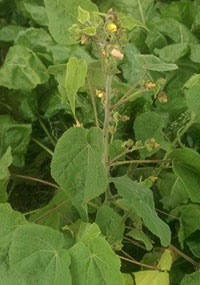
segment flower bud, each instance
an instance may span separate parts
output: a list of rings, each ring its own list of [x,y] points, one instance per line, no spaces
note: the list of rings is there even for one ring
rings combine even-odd
[[[97,97],[99,98],[103,98],[105,96],[105,92],[104,91],[100,89],[96,89],[95,92]]]
[[[123,54],[118,50],[114,48],[111,52],[111,54],[112,56],[117,58],[121,60],[124,58],[124,54]]]

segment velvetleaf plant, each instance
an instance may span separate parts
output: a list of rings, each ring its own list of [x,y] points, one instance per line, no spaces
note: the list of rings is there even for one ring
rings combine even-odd
[[[187,1],[172,5],[138,0],[127,4],[120,0],[110,5],[104,1],[96,5],[90,1],[39,0],[35,2],[16,4],[22,16],[20,21],[17,12],[13,12],[12,19],[21,25],[6,25],[0,31],[0,40],[12,46],[3,46],[0,86],[4,94],[1,104],[6,110],[0,117],[1,146],[0,151],[0,212],[1,216],[0,245],[0,276],[3,284],[119,284],[134,284],[138,285],[155,284],[186,284],[199,281],[198,246],[198,222],[189,227],[188,220],[199,214],[199,153],[191,128],[199,121],[198,97],[199,87],[199,74],[193,75],[194,64],[188,63],[188,59],[181,61],[191,50],[190,61],[194,60],[198,44],[194,36],[181,22],[187,7]],[[23,214],[13,210],[21,208],[14,202],[24,184],[40,196],[42,190],[35,185],[42,184],[56,191],[46,194],[44,201],[37,202],[35,207],[22,209]],[[182,87],[184,98],[177,94],[177,106],[173,106],[174,86],[184,65],[190,66],[191,72],[182,75],[185,81]],[[186,244],[195,257],[190,257],[173,245],[178,241],[182,250]],[[169,19],[168,10],[181,11],[178,19]],[[185,272],[184,265],[176,270],[181,256],[190,266]],[[179,218],[180,226],[177,237],[174,227]],[[13,8],[1,1],[6,12]],[[198,19],[194,18],[193,28],[198,30]],[[169,30],[168,23],[173,24],[175,32]],[[155,15],[155,21],[151,23],[150,14]],[[160,8],[163,20],[157,15]],[[177,29],[180,33],[180,39],[176,38]],[[167,219],[165,211],[171,211]],[[164,210],[159,210],[161,201]],[[50,182],[50,173],[54,181]],[[192,145],[197,151],[191,150]],[[36,11],[40,11],[39,18]]]

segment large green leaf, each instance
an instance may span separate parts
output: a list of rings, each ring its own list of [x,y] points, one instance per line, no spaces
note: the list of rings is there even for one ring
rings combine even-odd
[[[169,145],[167,141],[166,141],[162,132],[162,130],[164,126],[164,122],[160,114],[150,111],[149,112],[145,112],[139,115],[136,119],[134,123],[134,130],[136,137],[137,140],[141,140],[143,144],[144,142],[152,138],[154,138],[158,144],[160,144],[161,149],[167,150],[169,149]],[[155,149],[150,152],[149,153],[146,149],[140,151],[142,156],[145,157],[145,156],[149,156],[158,151],[160,149]]]
[[[7,25],[9,26],[4,26],[4,27],[0,29],[0,41],[5,42],[10,42],[14,41],[18,34],[20,32],[25,30],[25,28],[21,26],[13,25]]]
[[[3,65],[0,69],[0,86],[6,87],[10,89],[32,89],[36,87],[36,86],[45,82],[48,80],[48,76],[46,68],[37,56],[30,50],[22,46],[16,45],[10,48]]]
[[[171,213],[173,215],[179,218],[180,226],[178,233],[179,242],[180,242],[182,246],[183,248],[183,241],[187,238],[193,233],[198,230],[200,230],[200,221],[199,217],[200,213],[200,206],[197,204],[189,204],[175,208]]]
[[[72,283],[78,285],[102,284],[109,285],[124,285],[124,280],[120,271],[120,263],[119,256],[115,255],[108,243],[100,236],[100,232],[97,225],[93,224],[89,226],[89,236],[88,233],[88,227],[86,227],[86,234],[83,230],[82,236],[79,240],[69,251],[71,258],[71,266],[70,266],[72,277]]]
[[[7,264],[2,264],[4,265],[0,265],[0,274],[1,282],[2,284],[11,285],[13,284],[18,285],[27,285],[27,284],[23,277],[14,269]]]
[[[127,45],[124,50],[125,57],[122,64],[121,63],[121,67],[123,74],[124,78],[130,83],[128,84],[136,85],[140,80],[144,79],[146,74],[146,70],[136,61],[135,56],[136,54],[140,53],[136,46],[131,43]]]
[[[48,20],[46,12],[45,7],[36,4],[30,3],[25,3],[24,6],[26,10],[30,15],[33,20],[37,23],[42,26],[48,26]]]
[[[75,100],[76,94],[79,88],[85,85],[85,79],[87,75],[87,64],[85,60],[83,59],[78,60],[76,57],[71,57],[73,58],[70,58],[67,64],[67,68],[66,77],[65,86],[72,111],[75,116]],[[63,102],[64,104],[66,100],[66,98],[62,98]]]
[[[169,274],[166,272],[152,271],[147,270],[143,271],[134,273],[135,277],[136,285],[148,285],[146,284],[153,285],[170,285],[169,280]]]
[[[200,283],[200,271],[196,271],[198,272],[195,272],[191,274],[186,274],[182,281],[181,281],[180,285],[199,285]]]
[[[160,50],[159,51],[159,57],[163,60],[167,62],[171,62],[173,63],[187,54],[189,50],[188,44],[186,43],[176,43],[178,44],[173,44],[166,46]]]
[[[151,190],[146,187],[136,183],[126,176],[117,178],[112,178],[112,182],[113,181],[119,193],[126,201],[129,206],[129,209],[134,209],[138,215],[142,218],[145,224],[152,233],[159,237],[163,246],[167,246],[170,242],[171,234],[170,230],[167,224],[164,223],[157,215],[154,204],[153,196]]]
[[[80,206],[85,207],[88,201],[98,196],[105,191],[107,183],[106,176],[106,171],[103,162],[104,148],[102,131],[97,128],[92,128],[89,130],[82,128],[71,128],[63,134],[61,138],[59,139],[55,149],[51,166],[51,172],[53,177],[68,195],[73,202],[80,210]]]
[[[123,222],[123,217],[122,217],[118,214],[111,208],[107,206],[103,206],[98,209],[96,219],[95,221],[98,225],[99,226],[102,233],[102,234],[106,236],[108,241],[112,244],[113,243],[122,240],[125,228],[125,226]]]
[[[172,256],[169,250],[167,248],[162,255],[157,266],[160,270],[164,271],[165,272],[153,271],[146,270],[148,271],[142,271],[134,273],[135,277],[136,285],[148,285],[146,284],[153,285],[168,285],[170,284],[169,279],[169,274],[165,271],[169,271],[171,267],[172,263]]]
[[[193,62],[200,63],[200,48],[199,44],[190,44],[191,53],[190,58]]]
[[[12,150],[13,160],[13,164],[16,166],[23,166],[24,162],[24,158],[30,138],[31,130],[31,125],[29,124],[20,124],[11,119],[10,117],[5,115],[1,115],[0,118],[0,142],[1,146],[0,151],[0,158],[4,154],[9,146],[11,146]]]
[[[65,241],[62,234],[48,227],[30,224],[30,225],[21,226],[15,231],[9,252],[9,258],[11,266],[25,279],[27,283],[33,284],[50,285],[60,285],[71,284],[71,277],[69,269],[70,262],[70,258],[69,254],[67,250],[63,249]]]
[[[33,27],[26,29],[26,30],[19,33],[15,40],[15,43],[18,45],[25,47],[34,51],[35,52],[46,52],[48,47],[54,44],[54,42],[49,33],[44,30],[45,29],[39,28],[32,28]]]
[[[178,149],[171,153],[171,157],[174,159],[173,164],[173,169],[176,175],[181,179],[190,198],[193,202],[200,202],[200,184],[199,180],[200,176],[200,155],[196,152],[190,149],[184,148],[186,149]]]
[[[11,165],[12,161],[11,149],[9,146],[6,152],[2,157],[0,160],[0,203],[8,201],[7,200],[8,196],[6,191],[10,175],[8,168]]]
[[[183,24],[174,19],[170,18],[158,18],[160,17],[156,18],[155,19],[153,24],[156,29],[166,36],[172,40],[176,43],[181,43],[179,42],[185,43],[189,43],[198,44],[198,40],[187,27]]]
[[[168,71],[175,70],[178,68],[177,65],[173,64],[166,63],[157,57],[153,55],[144,55],[138,54],[134,56],[137,63],[147,71],[151,70],[152,71],[156,71],[163,72]]]
[[[163,204],[164,208],[168,210],[176,207],[183,203],[187,203],[189,196],[183,182],[181,181],[180,177],[177,177],[174,173],[168,172],[161,174],[158,181],[158,188],[162,197],[161,201]]]
[[[187,1],[183,1],[177,2],[172,1],[167,5],[163,5],[163,6],[161,10],[161,15],[165,18],[172,18],[178,21],[179,22],[184,24],[191,28],[192,25],[194,20],[194,15],[196,14],[194,2]]]
[[[120,12],[128,13],[138,20],[144,24],[150,19],[151,19],[152,13],[154,10],[154,4],[153,0],[121,0],[113,1],[115,0],[111,0],[109,1],[101,1],[104,3],[100,4],[100,7],[103,8],[106,13],[109,8],[113,8],[115,11]]]
[[[190,250],[195,257],[200,258],[200,235],[198,230],[196,234],[195,234],[186,242]]]
[[[186,103],[190,111],[191,110],[195,114],[199,122],[200,122],[200,100],[199,95],[200,89],[200,85],[198,81],[198,75],[196,75],[196,79],[193,76],[193,80],[191,77],[191,81],[186,84],[192,84],[192,86],[189,86],[189,88],[185,90]],[[194,80],[196,80],[196,84],[194,81]]]
[[[145,42],[151,52],[155,52],[154,51],[155,48],[159,49],[163,48],[167,45],[167,41],[163,34],[158,31],[158,30],[154,28],[149,31],[145,40]]]
[[[37,120],[38,116],[38,108],[37,93],[32,91],[30,92],[14,90],[12,90],[7,94],[6,99],[7,103],[8,103],[12,110],[11,110],[13,115],[19,117],[19,118],[28,122],[32,122]]]
[[[23,215],[19,213],[14,211],[9,204],[5,203],[3,205],[3,202],[0,206],[1,227],[0,228],[0,277],[1,281],[4,280],[11,279],[13,275],[16,279],[16,285],[20,284],[21,283],[17,283],[17,279],[21,280],[21,278],[17,278],[17,274],[10,269],[8,257],[8,252],[13,236],[14,233],[20,225],[23,225],[27,223]],[[10,285],[14,283],[3,283]],[[7,276],[8,278],[5,277]]]
[[[18,227],[18,226],[26,224],[27,222],[23,215],[13,210],[9,204],[5,203],[3,205],[3,202],[0,206],[1,225],[0,230],[0,251],[2,254],[1,250],[5,247],[4,246],[10,243],[12,239],[13,234],[16,230]]]
[[[139,52],[133,44],[130,44],[126,46],[125,51],[125,59],[121,65],[124,76],[129,82],[131,84],[135,84],[139,82],[140,80],[144,80],[145,76],[151,71],[157,71],[161,72],[175,70],[178,68],[176,64],[165,63],[164,61],[157,57],[153,55],[141,54]]]
[[[36,222],[39,224],[51,227],[56,230],[59,230],[68,223],[73,221],[76,218],[78,218],[78,214],[73,207],[71,202],[64,192],[60,190],[55,195],[51,201],[44,207],[40,209],[35,213],[31,215],[30,214],[29,221],[32,222]]]
[[[46,95],[40,98],[41,99],[39,103],[40,109],[43,113],[44,111],[44,117],[48,119],[52,118],[54,116],[58,113],[63,110],[65,112],[69,114],[71,114],[71,111],[70,106],[65,104],[65,105],[62,104],[61,97],[58,91],[56,90],[52,90],[52,92],[48,92],[48,94],[44,94]]]
[[[49,28],[50,32],[56,41],[61,44],[66,45],[74,44],[76,42],[72,38],[70,34],[69,29],[72,25],[78,21],[78,7],[80,6],[84,9],[88,11],[97,11],[97,8],[95,4],[88,0],[83,1],[79,0],[44,0],[45,6],[49,21]]]

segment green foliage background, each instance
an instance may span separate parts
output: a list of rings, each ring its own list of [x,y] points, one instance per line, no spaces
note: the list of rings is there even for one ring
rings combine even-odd
[[[200,0],[183,0],[179,1],[143,0],[83,0],[0,0],[0,281],[2,285],[50,284],[59,285],[70,284],[79,285],[104,284],[169,285],[200,285],[200,72]],[[113,76],[112,87],[113,92],[112,105],[116,104],[131,90],[124,103],[117,107],[118,117],[110,123],[115,129],[108,151],[112,163],[109,178],[104,165],[104,145],[102,129],[104,118],[103,100],[95,96],[96,89],[105,92],[104,75],[96,48],[90,42],[84,45],[78,44],[68,29],[79,21],[78,6],[89,12],[81,15],[83,22],[95,12],[106,13],[110,9],[121,15],[121,24],[127,28],[127,43],[122,50],[124,58],[116,63],[119,73]],[[131,141],[145,146],[127,154],[128,145]],[[148,142],[153,138],[159,147],[148,150]],[[105,202],[105,193],[109,183],[112,197]],[[95,100],[99,125],[97,126],[93,110]],[[95,29],[83,31],[90,37]],[[143,88],[154,82],[154,88]],[[81,127],[74,126],[78,122],[82,123]]]

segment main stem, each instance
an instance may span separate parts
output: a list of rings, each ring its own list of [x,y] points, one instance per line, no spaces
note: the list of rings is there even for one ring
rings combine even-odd
[[[106,82],[105,91],[105,115],[103,131],[104,138],[104,142],[105,150],[104,157],[105,165],[107,173],[107,177],[109,176],[109,172],[110,166],[108,165],[109,159],[109,131],[110,113],[110,100],[112,89],[111,87],[112,83],[112,77],[110,74],[106,74],[106,79],[105,84]],[[106,197],[105,201],[107,201],[110,197],[111,196],[109,186],[106,192]]]
[[[109,146],[109,131],[110,113],[110,100],[111,92],[112,76],[108,74],[106,76],[105,100],[105,116],[103,132],[104,136],[105,152],[105,165],[108,165],[109,155],[108,144]],[[108,169],[109,171],[109,168]]]

